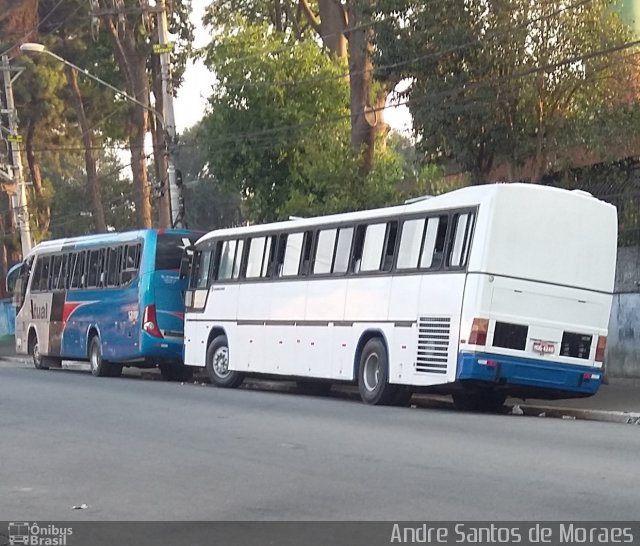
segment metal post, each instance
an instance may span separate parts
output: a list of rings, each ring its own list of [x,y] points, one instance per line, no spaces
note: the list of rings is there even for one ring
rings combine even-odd
[[[23,174],[20,146],[20,137],[18,133],[18,124],[17,113],[15,109],[12,84],[15,79],[11,77],[11,70],[8,55],[2,56],[2,68],[10,134],[8,138],[12,154],[13,178],[16,185],[17,195],[11,199],[17,219],[17,224],[19,228],[21,239],[21,244],[23,259],[28,254],[32,247],[27,197]]]
[[[169,43],[169,38],[165,0],[157,0],[156,4],[157,10],[158,42],[158,52],[160,57],[163,100],[163,113],[165,137],[167,145],[167,166],[170,200],[171,218],[173,227],[180,227],[184,226],[183,217],[183,204],[180,185],[178,185],[175,161],[175,147],[177,139],[170,68],[170,55],[171,47]]]

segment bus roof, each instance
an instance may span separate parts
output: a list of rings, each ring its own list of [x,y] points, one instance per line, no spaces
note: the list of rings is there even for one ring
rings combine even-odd
[[[111,232],[51,240],[38,243],[29,253],[27,257],[38,253],[59,251],[63,249],[69,249],[87,247],[102,244],[114,244],[123,243],[147,237],[151,232],[164,233],[181,235],[191,233],[191,231],[182,229],[162,229],[146,229],[134,230],[123,232]]]
[[[466,187],[427,199],[417,200],[405,204],[374,209],[268,223],[214,230],[206,234],[198,240],[196,244],[201,244],[213,238],[244,235],[278,230],[297,229],[303,230],[312,228],[318,225],[335,224],[348,221],[364,221],[377,218],[385,218],[397,216],[407,213],[416,213],[477,206],[493,201],[498,194],[508,194],[513,197],[515,202],[520,202],[530,192],[546,192],[550,195],[571,195],[578,199],[598,200],[586,192],[579,190],[569,190],[526,183],[495,183],[483,185]],[[603,206],[615,208],[610,204],[600,201]]]

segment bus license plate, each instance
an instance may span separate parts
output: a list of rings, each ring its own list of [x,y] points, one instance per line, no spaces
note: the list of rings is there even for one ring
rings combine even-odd
[[[533,350],[541,354],[551,354],[555,352],[555,344],[554,342],[538,340],[534,340],[533,345]]]

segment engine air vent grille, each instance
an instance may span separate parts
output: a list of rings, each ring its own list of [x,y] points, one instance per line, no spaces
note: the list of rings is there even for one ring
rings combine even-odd
[[[416,372],[429,373],[445,374],[447,370],[447,365],[449,354],[450,331],[451,321],[451,317],[420,317],[418,324],[418,340],[416,366]]]

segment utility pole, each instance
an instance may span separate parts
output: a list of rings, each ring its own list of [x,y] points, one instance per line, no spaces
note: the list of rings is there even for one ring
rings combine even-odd
[[[162,84],[164,129],[167,148],[167,168],[169,187],[172,227],[184,227],[184,204],[181,181],[179,181],[175,163],[175,147],[177,143],[177,136],[173,100],[173,93],[170,69],[170,54],[172,47],[169,41],[166,7],[165,0],[156,0],[158,38],[158,47],[153,50],[159,54],[160,59]]]
[[[18,132],[18,116],[15,108],[12,84],[21,73],[23,69],[11,69],[8,55],[3,55],[1,69],[3,74],[6,108],[0,112],[7,115],[9,124],[7,138],[11,150],[12,162],[12,179],[16,190],[10,193],[11,207],[16,218],[21,238],[21,245],[23,258],[28,254],[32,247],[27,197],[23,174],[20,146],[21,138]],[[12,70],[16,73],[12,78],[11,74]]]

